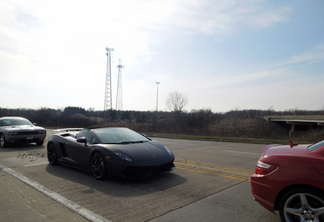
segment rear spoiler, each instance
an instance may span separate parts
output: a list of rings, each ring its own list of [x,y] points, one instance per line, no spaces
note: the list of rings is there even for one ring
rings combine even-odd
[[[54,132],[65,131],[65,132],[72,131],[80,131],[85,128],[61,128],[63,129],[58,129],[54,130]]]

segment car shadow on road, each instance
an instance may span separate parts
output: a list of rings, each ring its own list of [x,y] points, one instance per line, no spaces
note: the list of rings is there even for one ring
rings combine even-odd
[[[173,172],[166,172],[154,174],[153,173],[150,177],[137,179],[127,179],[120,177],[109,178],[103,181],[97,180],[93,177],[91,173],[72,168],[62,165],[55,166],[47,165],[46,168],[47,173],[51,176],[55,176],[52,180],[56,180],[55,184],[65,184],[69,183],[73,184],[77,183],[81,185],[78,189],[85,194],[89,194],[94,193],[98,191],[105,194],[110,196],[121,197],[139,196],[162,191],[170,189],[178,186],[186,182],[188,180],[183,177]],[[46,187],[54,190],[58,189],[53,186],[49,187],[46,183]],[[46,179],[51,180],[51,177]]]

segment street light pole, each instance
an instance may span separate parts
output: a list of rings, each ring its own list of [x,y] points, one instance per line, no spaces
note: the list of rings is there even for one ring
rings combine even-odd
[[[156,113],[158,110],[158,86],[160,83],[161,82],[156,82],[157,86],[157,92],[156,105]]]

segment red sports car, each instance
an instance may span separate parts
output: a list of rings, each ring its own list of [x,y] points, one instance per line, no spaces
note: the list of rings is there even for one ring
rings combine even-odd
[[[251,177],[251,181],[252,193],[256,201],[271,212],[279,211],[282,222],[289,221],[324,221],[324,140],[314,145],[298,145],[291,142],[290,145],[279,145],[277,144],[265,146],[257,164],[255,172]]]

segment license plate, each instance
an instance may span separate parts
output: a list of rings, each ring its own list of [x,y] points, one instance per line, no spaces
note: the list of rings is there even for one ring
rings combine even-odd
[[[32,140],[33,138],[33,136],[27,136],[26,140]]]

